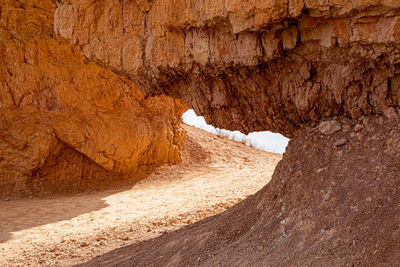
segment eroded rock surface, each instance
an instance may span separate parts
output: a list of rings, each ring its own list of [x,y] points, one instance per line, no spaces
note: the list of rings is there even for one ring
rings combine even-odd
[[[219,127],[244,131],[271,130],[291,136],[304,124],[311,124],[336,115],[343,115],[355,119],[367,115],[394,113],[392,109],[400,106],[400,0],[334,0],[330,1],[302,0],[261,0],[253,1],[233,0],[223,1],[207,0],[203,1],[181,0],[172,1],[158,0],[115,1],[63,0],[58,7],[55,18],[55,30],[57,34],[77,46],[89,60],[99,62],[129,77],[145,91],[158,94],[162,92],[181,98],[199,114],[204,115],[207,121]]]
[[[59,2],[55,17],[55,33],[75,46],[91,62],[97,62],[137,83],[143,91],[153,94],[165,93],[182,99],[215,126],[245,131],[272,130],[293,138],[270,183],[261,191],[227,212],[171,234],[112,252],[92,261],[92,265],[143,266],[149,265],[194,266],[273,266],[310,265],[332,266],[395,265],[400,261],[399,209],[400,169],[396,159],[399,152],[400,62],[400,0],[342,0],[320,1],[313,0],[197,1],[185,0],[167,1],[159,0],[113,1],[65,0]]]
[[[184,139],[184,133],[180,126],[181,115],[185,108],[182,103],[165,96],[151,97],[140,91],[130,80],[94,63],[86,61],[73,46],[64,41],[53,39],[53,23],[56,7],[52,1],[44,0],[13,1],[7,0],[0,0],[0,192],[0,196],[25,196],[80,191],[90,188],[97,188],[106,183],[127,178],[140,178],[157,166],[167,163],[176,163],[180,161],[180,152]]]
[[[400,150],[400,126],[397,120],[392,121],[376,116],[371,116],[359,121],[364,127],[356,132],[357,122],[342,120],[343,130],[328,136],[321,133],[317,127],[303,129],[290,142],[282,161],[278,165],[270,183],[257,193],[222,214],[204,220],[175,232],[165,234],[158,238],[118,249],[93,260],[83,266],[397,266],[400,260],[400,166],[397,161]],[[347,139],[346,143],[338,147],[334,143],[341,139]]]

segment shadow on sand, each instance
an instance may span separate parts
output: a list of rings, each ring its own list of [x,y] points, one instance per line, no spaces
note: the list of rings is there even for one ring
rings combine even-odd
[[[121,186],[119,189],[103,191],[104,192],[86,193],[82,193],[70,196],[59,196],[53,199],[24,199],[9,201],[0,201],[0,244],[9,241],[13,236],[13,232],[17,232],[22,230],[53,223],[70,220],[78,216],[105,208],[109,206],[104,199],[109,196],[127,190],[133,186]],[[65,227],[71,227],[67,221]]]

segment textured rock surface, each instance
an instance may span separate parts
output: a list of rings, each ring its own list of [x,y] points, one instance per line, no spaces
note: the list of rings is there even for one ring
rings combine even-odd
[[[184,133],[180,126],[180,117],[185,107],[175,100],[164,96],[150,97],[140,91],[131,81],[96,64],[85,61],[75,48],[64,41],[58,41],[53,38],[53,21],[56,8],[52,1],[42,0],[14,1],[0,0],[0,188],[0,196],[49,194],[57,192],[73,192],[98,187],[108,181],[142,177],[153,168],[162,164],[179,162]]]
[[[290,141],[286,153],[276,169],[271,182],[260,191],[224,213],[207,219],[173,233],[165,234],[158,238],[119,249],[92,260],[88,266],[397,266],[400,260],[400,166],[397,161],[400,150],[400,127],[398,121],[389,121],[379,117],[368,117],[362,123],[368,126],[356,133],[362,136],[361,141],[353,130],[354,123],[343,121],[346,127],[341,131],[329,136],[320,133],[316,127],[304,129]],[[334,141],[344,138],[350,141],[339,147],[334,147]]]
[[[247,0],[152,0],[58,0],[54,23],[55,34],[64,41],[55,41],[52,36],[53,3],[42,1],[14,2],[1,0],[0,44],[1,118],[2,135],[0,161],[4,181],[12,181],[14,188],[32,182],[31,188],[41,187],[38,177],[49,177],[48,184],[56,183],[50,178],[75,173],[81,178],[112,175],[120,177],[144,167],[178,160],[181,137],[177,120],[167,114],[179,114],[179,105],[164,97],[157,100],[139,92],[131,81],[150,94],[165,93],[182,99],[215,126],[245,131],[272,130],[294,137],[270,184],[258,193],[227,212],[171,234],[110,253],[93,261],[93,265],[135,265],[207,266],[226,265],[320,266],[396,265],[400,259],[400,195],[398,155],[400,151],[399,119],[400,93],[400,1],[394,0]],[[325,135],[316,127],[321,121],[340,120],[342,127]]]
[[[328,1],[306,0],[258,0],[254,1],[232,0],[223,1],[207,0],[202,1],[182,0],[167,1],[159,0],[114,1],[64,0],[57,9],[55,20],[56,33],[77,46],[88,59],[99,62],[130,77],[144,90],[151,93],[163,92],[181,98],[199,114],[203,114],[207,120],[216,126],[229,129],[239,129],[245,132],[268,129],[292,136],[301,125],[315,122],[338,115],[356,118],[366,115],[393,113],[392,107],[400,107],[400,0],[336,0]]]
[[[341,130],[342,128],[341,124],[334,120],[330,120],[332,121],[325,121],[319,124],[318,127],[319,131],[324,134],[326,135],[330,135],[336,132]]]

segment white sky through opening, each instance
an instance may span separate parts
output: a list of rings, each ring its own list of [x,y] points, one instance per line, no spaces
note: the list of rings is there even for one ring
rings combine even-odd
[[[260,132],[254,132],[246,135],[238,131],[231,131],[223,129],[216,128],[211,125],[207,124],[203,116],[197,116],[193,109],[191,109],[186,112],[182,116],[184,123],[191,125],[211,133],[221,135],[233,140],[244,143],[252,146],[259,149],[271,152],[283,154],[284,153],[289,140],[289,139],[280,134],[274,133],[268,131]]]

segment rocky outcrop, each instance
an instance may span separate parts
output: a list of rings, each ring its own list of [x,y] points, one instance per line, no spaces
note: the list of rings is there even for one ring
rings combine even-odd
[[[400,62],[400,2],[396,0],[335,0],[327,1],[305,0],[225,0],[151,0],[58,0],[53,24],[53,3],[44,1],[11,2],[3,0],[1,7],[0,73],[2,106],[0,168],[5,182],[13,181],[13,189],[32,181],[40,186],[38,177],[48,177],[48,184],[55,184],[51,177],[70,177],[72,173],[84,180],[88,177],[115,175],[119,177],[165,162],[178,160],[182,137],[176,117],[167,114],[180,114],[179,103],[165,97],[153,98],[138,91],[132,82],[151,95],[165,94],[180,98],[216,126],[244,131],[273,130],[293,138],[270,183],[258,193],[227,212],[169,235],[121,249],[94,260],[93,266],[112,264],[120,266],[165,265],[183,266],[252,265],[290,266],[397,265],[400,259],[399,212],[399,165],[396,160],[399,152]]]
[[[52,1],[42,0],[14,1],[0,0],[0,189],[0,196],[25,196],[82,191],[89,188],[98,188],[107,183],[113,183],[119,180],[140,178],[157,166],[167,163],[176,163],[180,161],[180,152],[184,139],[184,133],[180,126],[181,115],[185,108],[179,101],[163,96],[151,97],[141,91],[128,79],[94,63],[86,61],[74,47],[64,41],[55,40],[53,32],[53,23],[56,6]]]
[[[115,250],[84,264],[84,266],[397,266],[400,260],[400,166],[397,161],[400,150],[400,127],[397,120],[388,120],[381,117],[373,116],[363,118],[355,122],[339,119],[343,129],[329,135],[321,133],[317,127],[304,128],[290,142],[282,161],[278,165],[270,183],[257,193],[222,214],[207,219],[175,232],[165,234],[157,238]],[[335,141],[345,139],[347,143],[336,147]]]
[[[345,0],[323,1],[310,0],[208,1],[179,0],[175,1],[154,0],[116,1],[63,0],[57,10],[55,20],[55,32],[77,46],[88,59],[99,62],[128,76],[147,92],[157,94],[162,92],[182,99],[215,126],[230,129],[239,129],[245,132],[261,130],[273,130],[291,137],[303,124],[312,124],[329,117],[343,115],[355,119],[367,115],[390,113],[400,105],[400,45],[400,2],[395,0]]]

